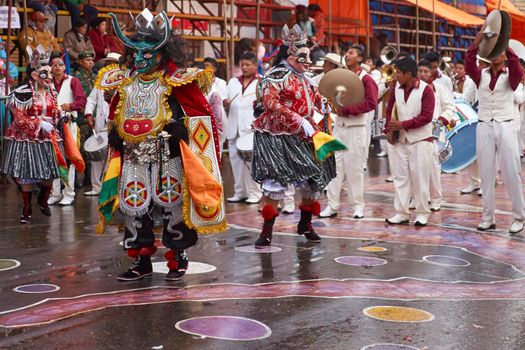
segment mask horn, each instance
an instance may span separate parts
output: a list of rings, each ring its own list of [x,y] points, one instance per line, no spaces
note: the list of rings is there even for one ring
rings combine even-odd
[[[125,45],[130,48],[136,48],[136,45],[134,45],[134,42],[129,39],[122,31],[119,24],[116,16],[112,13],[108,13],[108,14],[111,18],[115,33],[117,36],[124,44]]]

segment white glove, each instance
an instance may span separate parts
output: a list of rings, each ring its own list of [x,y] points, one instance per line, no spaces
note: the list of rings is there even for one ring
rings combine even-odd
[[[301,125],[301,126],[307,137],[312,137],[315,132],[315,130],[307,119],[303,119]]]
[[[41,130],[45,132],[46,133],[50,133],[53,129],[54,128],[52,124],[46,121],[42,121],[41,124]]]

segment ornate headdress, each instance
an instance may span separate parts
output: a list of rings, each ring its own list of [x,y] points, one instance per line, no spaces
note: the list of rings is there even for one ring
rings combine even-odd
[[[288,47],[287,53],[293,55],[297,53],[300,46],[305,46],[308,40],[307,35],[301,28],[298,24],[295,24],[291,30],[286,24],[282,29],[282,34],[281,32],[283,44]]]
[[[136,32],[144,38],[144,40],[136,41],[130,39],[123,33],[116,17],[113,13],[109,13],[117,36],[125,45],[133,49],[140,50],[157,50],[167,43],[170,33],[170,21],[164,11],[155,16],[146,8],[134,19]],[[146,41],[149,38],[157,41],[155,42],[150,40]]]
[[[39,44],[36,49],[33,50],[30,46],[26,46],[26,50],[28,57],[30,66],[36,70],[44,66],[49,64],[49,60],[51,55],[51,50],[45,50],[43,46]]]

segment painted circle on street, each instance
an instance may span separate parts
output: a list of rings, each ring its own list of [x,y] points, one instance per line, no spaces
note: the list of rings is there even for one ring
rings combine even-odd
[[[20,262],[16,260],[10,259],[0,259],[0,271],[11,270],[9,269],[17,268],[19,265],[20,267]]]
[[[377,344],[373,344],[362,347],[360,350],[421,350],[418,348],[402,344],[384,343],[379,343]]]
[[[356,250],[362,251],[369,252],[383,252],[388,250],[387,248],[378,246],[365,246],[364,247],[360,247]]]
[[[212,272],[216,270],[216,266],[204,263],[198,262],[190,261],[188,265],[188,270],[187,268],[186,274],[200,274]],[[167,266],[167,262],[163,261],[161,262],[156,262],[152,264],[153,268],[153,272],[158,273],[162,273],[166,274],[170,271]]]
[[[464,267],[469,266],[471,265],[469,261],[459,258],[450,256],[438,255],[429,255],[423,257],[423,261],[425,261],[436,265],[456,267]]]
[[[262,248],[255,248],[255,246],[249,245],[250,246],[245,246],[235,247],[236,251],[252,253],[273,253],[281,251],[282,249],[278,247],[272,246],[270,246]]]
[[[373,257],[361,256],[342,256],[333,259],[338,263],[345,265],[354,266],[360,266],[365,267],[380,266],[385,264],[388,262],[384,259],[377,258]]]
[[[369,317],[380,320],[394,322],[406,322],[410,323],[427,322],[434,320],[434,315],[426,311],[414,308],[409,307],[391,306],[372,306],[374,307],[369,307],[363,310],[364,314]]]
[[[58,291],[60,288],[59,286],[51,284],[27,284],[29,285],[24,285],[16,287],[13,289],[15,292],[24,293],[34,294],[43,293],[49,293]]]
[[[209,338],[240,341],[246,341],[263,339],[269,337],[272,333],[270,328],[266,325],[258,321],[248,318],[233,316],[204,316],[183,320],[176,323],[175,328],[185,333]]]

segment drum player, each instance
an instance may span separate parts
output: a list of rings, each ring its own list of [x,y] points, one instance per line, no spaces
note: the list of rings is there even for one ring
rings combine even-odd
[[[439,138],[440,135],[441,125],[446,126],[454,127],[456,123],[456,108],[450,94],[445,91],[443,85],[431,82],[431,72],[432,66],[430,62],[423,58],[418,64],[418,78],[428,84],[433,88],[435,95],[435,104],[433,118],[433,128],[438,128],[434,135]],[[432,163],[430,179],[430,207],[431,211],[439,211],[441,206],[442,199],[441,172],[441,163],[439,159],[437,140],[434,140],[434,147],[432,155]]]
[[[515,234],[523,230],[525,219],[525,205],[521,182],[521,164],[519,155],[517,134],[512,121],[515,117],[514,93],[521,81],[523,74],[523,70],[515,53],[509,48],[502,52],[493,59],[489,68],[481,70],[476,64],[476,55],[483,40],[491,40],[485,38],[484,33],[480,30],[466,55],[466,71],[478,86],[479,102],[476,148],[481,178],[481,186],[483,194],[482,201],[483,206],[482,215],[482,220],[476,229],[484,231],[496,228],[494,213],[495,209],[495,198],[496,162],[500,165],[502,177],[512,204],[513,221],[509,229],[509,234]],[[505,59],[508,59],[508,67],[505,67]]]
[[[88,125],[96,134],[107,131],[109,111],[109,105],[105,98],[110,98],[110,94],[94,87],[87,99],[85,110],[85,118]],[[104,167],[104,161],[92,160],[90,174],[92,189],[84,193],[87,196],[98,196],[101,190],[102,183],[101,178]],[[121,55],[117,53],[108,53],[107,57],[104,60],[106,65],[118,63]],[[93,114],[96,108],[96,114],[94,118]]]

